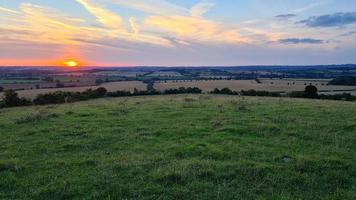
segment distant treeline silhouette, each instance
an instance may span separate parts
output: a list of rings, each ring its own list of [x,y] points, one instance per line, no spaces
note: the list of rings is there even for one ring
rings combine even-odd
[[[327,84],[332,85],[341,85],[346,86],[344,85],[351,86],[356,86],[356,77],[350,76],[347,76],[343,77],[338,77],[332,80]]]
[[[107,97],[118,97],[139,96],[152,95],[175,94],[194,94],[202,93],[202,90],[198,88],[186,88],[182,87],[178,89],[170,89],[163,92],[158,91],[154,89],[144,91],[140,91],[134,88],[134,92],[126,91],[121,91],[109,92],[103,87],[99,87],[97,90],[89,89],[83,92],[68,92],[58,91],[51,93],[39,94],[36,98],[31,101],[30,99],[18,97],[18,93],[13,90],[7,90],[4,94],[3,101],[0,101],[0,108],[9,107],[23,106],[34,105],[38,105],[57,104],[68,103],[93,99]]]
[[[150,90],[140,91],[135,88],[133,92],[129,91],[122,91],[108,92],[103,86],[96,89],[89,89],[83,92],[67,92],[59,91],[51,93],[39,94],[36,98],[32,100],[25,98],[20,98],[14,90],[9,90],[5,91],[3,99],[0,103],[0,108],[21,106],[38,105],[57,104],[68,103],[93,99],[107,97],[125,97],[134,96],[157,95],[182,94],[200,94],[203,92],[200,88],[194,87],[189,87],[187,88],[183,87],[176,89],[168,89],[162,92],[150,87]],[[310,85],[305,88],[305,91],[297,92],[292,92],[287,94],[283,94],[279,92],[260,91],[252,90],[233,91],[229,88],[217,89],[217,88],[210,92],[210,94],[235,95],[248,96],[284,97],[300,98],[323,99],[336,100],[355,101],[356,97],[348,93],[328,95],[322,94],[318,95],[318,89],[314,86]]]

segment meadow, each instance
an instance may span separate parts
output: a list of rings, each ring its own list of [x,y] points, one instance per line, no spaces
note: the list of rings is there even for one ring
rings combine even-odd
[[[314,199],[356,199],[356,102],[307,100],[302,99],[225,96],[211,95],[166,95],[122,98],[107,98],[70,104],[0,109],[0,199]]]

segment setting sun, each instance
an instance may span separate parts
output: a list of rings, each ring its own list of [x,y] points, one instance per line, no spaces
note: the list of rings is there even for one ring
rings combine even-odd
[[[68,60],[64,62],[65,65],[69,67],[75,67],[79,66],[79,62],[78,62],[74,60]]]

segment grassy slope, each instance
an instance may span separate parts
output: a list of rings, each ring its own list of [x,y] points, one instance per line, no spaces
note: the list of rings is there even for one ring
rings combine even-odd
[[[18,108],[0,110],[0,199],[67,199],[71,198],[86,199],[116,199],[120,198],[137,199],[321,199],[356,199],[356,103],[264,98],[245,98],[222,96],[192,96],[166,96],[104,99],[57,106]]]

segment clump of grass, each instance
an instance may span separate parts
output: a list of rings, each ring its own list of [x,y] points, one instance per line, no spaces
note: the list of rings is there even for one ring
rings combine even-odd
[[[187,98],[189,97],[183,99],[183,108],[193,108],[194,106],[194,102],[198,101],[197,100],[193,98]]]
[[[248,111],[248,106],[247,101],[243,98],[239,100],[238,105],[238,110],[244,112],[244,111]]]
[[[248,109],[246,100],[243,98],[241,99],[237,100],[239,101],[235,100],[230,101],[230,102],[232,105],[235,111],[247,111]]]
[[[19,171],[21,168],[15,161],[11,160],[0,160],[0,172],[8,171],[15,172]]]
[[[184,102],[195,102],[197,100],[193,98],[187,98],[189,97],[185,98],[184,97]]]
[[[49,112],[45,110],[41,110],[35,113],[29,113],[24,116],[23,116],[16,120],[17,125],[18,124],[29,123],[33,123],[48,119],[55,118],[59,117],[59,115],[55,113]]]
[[[69,115],[71,115],[75,113],[72,111],[68,111],[64,114]]]
[[[223,121],[220,116],[216,115],[218,116],[215,116],[211,121],[211,123],[215,129],[216,128],[223,126]]]
[[[127,115],[129,113],[129,109],[127,105],[128,104],[122,103],[124,104],[120,104],[122,105],[108,114],[113,115],[115,116],[118,115]]]
[[[220,104],[217,106],[217,112],[219,113],[223,113],[224,111],[224,106]]]

